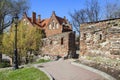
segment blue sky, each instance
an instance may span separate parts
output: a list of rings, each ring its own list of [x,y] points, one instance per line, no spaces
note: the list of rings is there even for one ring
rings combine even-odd
[[[73,0],[34,0],[36,1],[31,0],[31,7],[30,12],[34,11],[39,14],[41,14],[41,17],[44,18],[50,17],[52,13],[52,11],[55,11],[58,16],[65,17],[63,16],[69,17],[68,13],[74,11],[74,9],[79,9],[83,7],[84,2],[81,0],[71,1]]]
[[[70,21],[71,17],[70,19],[69,12],[74,12],[74,10],[78,10],[82,8],[84,8],[84,7],[86,0],[73,0],[75,1],[71,0],[30,0],[30,8],[29,15],[31,16],[32,11],[36,12],[37,14],[41,14],[41,17],[44,18],[49,18],[51,15],[53,10],[54,11],[55,11],[58,16],[62,17],[66,16],[69,21]],[[118,2],[119,1],[120,3],[120,0],[98,0],[100,3],[100,5],[104,6],[105,2],[108,1],[113,2],[117,1]]]

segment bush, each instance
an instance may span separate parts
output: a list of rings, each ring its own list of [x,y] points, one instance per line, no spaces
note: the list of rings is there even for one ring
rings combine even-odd
[[[7,62],[1,62],[0,64],[0,68],[10,67],[10,64]]]
[[[49,60],[41,59],[36,62],[38,63],[43,63],[51,61]]]

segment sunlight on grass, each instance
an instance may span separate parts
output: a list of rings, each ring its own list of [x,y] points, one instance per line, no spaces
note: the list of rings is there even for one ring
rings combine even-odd
[[[14,70],[10,70],[0,71],[0,80],[49,80],[49,78],[41,71],[35,68],[24,68],[22,69]]]

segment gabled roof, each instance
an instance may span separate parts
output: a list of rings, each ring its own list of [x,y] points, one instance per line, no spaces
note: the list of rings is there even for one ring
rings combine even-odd
[[[38,18],[36,18],[36,13],[35,12],[33,12],[32,17],[28,17],[26,13],[23,14],[23,17],[27,18],[30,22],[33,25],[36,25],[42,29],[45,29],[46,26],[49,24],[51,17],[50,18],[46,18],[46,19],[38,19]],[[55,16],[56,19],[56,18],[59,24],[61,25],[63,25],[63,22],[64,24],[68,24],[68,21],[66,20],[66,18],[61,18],[62,17],[56,16],[55,11],[53,11],[52,16]],[[35,18],[35,21],[33,22],[33,18]],[[35,16],[33,17],[33,16]],[[40,20],[40,21],[39,21]],[[71,30],[72,30],[72,29]]]
[[[41,22],[41,27],[45,27],[48,23],[50,19],[49,18],[47,19],[43,19]]]
[[[62,25],[64,23],[68,24],[67,23],[67,21],[63,18],[56,16],[57,20],[58,20],[60,25]]]

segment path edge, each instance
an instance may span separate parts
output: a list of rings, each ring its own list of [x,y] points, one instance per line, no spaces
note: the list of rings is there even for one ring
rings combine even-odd
[[[118,80],[108,74],[97,69],[84,65],[79,63],[73,62],[70,63],[73,65],[78,66],[88,70],[98,74],[105,78],[109,80]]]
[[[54,80],[54,78],[46,71],[42,68],[37,67],[40,65],[35,65],[33,66],[46,74],[50,80]]]

